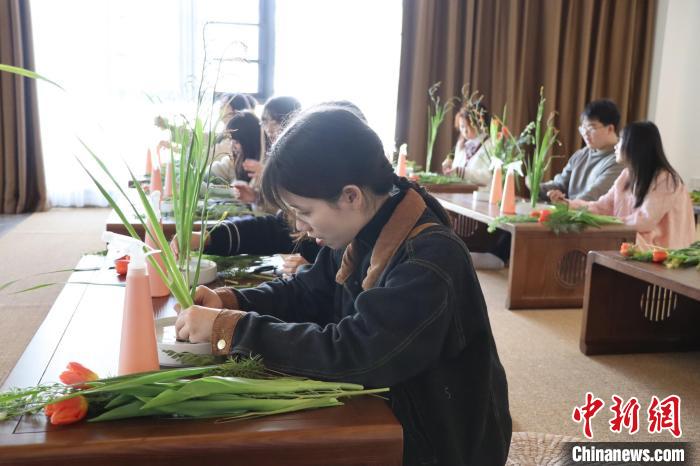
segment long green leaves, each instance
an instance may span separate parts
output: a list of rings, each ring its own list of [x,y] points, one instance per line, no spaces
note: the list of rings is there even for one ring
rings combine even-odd
[[[101,379],[86,383],[87,388],[53,384],[25,389],[16,389],[0,394],[0,419],[37,411],[47,404],[58,402],[77,396],[84,396],[92,406],[95,416],[89,422],[96,422],[148,416],[168,416],[198,418],[224,418],[228,420],[264,416],[307,409],[341,405],[339,398],[387,392],[385,388],[367,389],[357,384],[311,380],[274,374],[265,370],[259,359],[229,360],[224,364],[166,370]]]
[[[173,144],[178,143],[183,148],[179,166],[180,181],[179,188],[173,187],[176,224],[180,255],[178,263],[161,228],[160,221],[147,196],[131,170],[129,172],[146,215],[145,219],[103,161],[80,137],[79,142],[97,164],[100,170],[105,173],[112,184],[124,198],[143,227],[147,235],[161,252],[164,268],[161,268],[154,257],[148,257],[150,263],[183,308],[191,306],[198,277],[203,243],[197,252],[197,260],[193,285],[190,290],[189,281],[191,250],[190,245],[193,223],[197,209],[200,188],[210,165],[208,157],[212,140],[209,133],[205,133],[204,123],[199,117],[204,95],[200,84],[192,130],[173,131],[171,147],[171,162],[175,168],[177,162],[172,151]],[[110,194],[108,190],[86,166],[79,158],[79,163],[109,204],[113,208],[131,236],[140,239],[126,214]],[[12,66],[0,64],[0,70],[31,78],[44,80],[62,89],[60,85],[30,70]],[[206,227],[207,213],[207,190],[201,214]],[[211,132],[211,118],[209,118],[210,130]]]
[[[65,89],[57,83],[33,71],[22,68],[4,64],[0,64],[0,71],[4,71],[37,80],[42,80],[47,82],[65,91]]]
[[[453,107],[456,99],[452,98],[441,104],[440,95],[436,95],[442,82],[437,82],[430,87],[428,91],[430,102],[428,108],[428,129],[427,140],[426,163],[425,167],[426,172],[430,172],[434,145],[436,140],[439,128],[443,121],[446,115]]]
[[[539,186],[546,171],[548,170],[551,160],[549,153],[551,148],[557,141],[558,130],[553,123],[555,112],[551,113],[547,120],[544,134],[542,134],[542,122],[544,111],[544,104],[546,100],[543,96],[543,86],[540,89],[540,96],[535,123],[535,148],[530,162],[525,160],[527,171],[527,176],[531,193],[531,207],[535,208],[539,195]]]
[[[623,222],[618,218],[613,216],[601,215],[591,213],[586,209],[577,210],[569,208],[568,204],[558,204],[552,209],[546,209],[542,211],[549,215],[541,215],[541,212],[535,210],[536,215],[527,215],[501,216],[494,219],[488,226],[488,232],[492,233],[499,227],[505,223],[539,223],[545,226],[556,234],[575,233],[579,233],[589,227],[599,228],[605,225],[621,224]]]
[[[501,169],[505,172],[507,166],[512,163],[524,159],[523,146],[531,143],[534,124],[530,123],[526,126],[517,138],[513,135],[506,124],[507,112],[507,107],[504,106],[502,119],[494,115],[491,119],[489,130],[490,143],[483,145],[490,158],[500,160],[501,164]]]

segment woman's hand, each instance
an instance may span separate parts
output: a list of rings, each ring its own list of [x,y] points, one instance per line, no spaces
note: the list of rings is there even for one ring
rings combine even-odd
[[[210,342],[214,322],[220,311],[219,309],[197,305],[194,305],[184,310],[179,311],[175,325],[176,333],[178,339],[195,343]]]
[[[201,285],[195,289],[194,303],[199,305],[212,308],[221,309],[224,307],[223,302],[217,293],[213,290],[205,286]]]
[[[242,165],[244,169],[248,174],[252,178],[257,178],[260,174],[262,170],[262,164],[258,160],[250,159],[245,159]]]
[[[180,310],[179,305],[175,305],[175,309],[178,314],[175,326],[177,338],[194,343],[206,342],[210,341],[214,321],[223,307],[223,302],[217,293],[211,289],[205,286],[198,286],[195,292],[194,305],[184,310]]]
[[[256,202],[257,198],[257,194],[255,190],[247,183],[242,181],[236,181],[231,185],[234,190],[234,196],[239,200],[244,203],[249,204]]]
[[[566,197],[564,193],[559,190],[554,189],[547,192],[547,196],[550,200],[551,202],[555,203],[562,202],[566,201]]]
[[[283,259],[283,264],[280,269],[284,277],[290,276],[296,272],[299,266],[309,264],[300,254],[290,254],[286,255],[280,255]]]
[[[443,161],[442,166],[442,171],[444,175],[448,175],[452,173],[454,170],[454,168],[452,168],[452,160],[448,158]]]

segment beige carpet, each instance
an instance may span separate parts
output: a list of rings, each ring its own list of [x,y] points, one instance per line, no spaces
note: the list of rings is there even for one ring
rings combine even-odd
[[[544,433],[583,438],[581,426],[572,421],[571,414],[574,407],[583,403],[586,392],[590,391],[605,401],[607,406],[593,419],[594,440],[630,440],[629,436],[611,433],[607,425],[611,414],[609,410],[611,394],[617,394],[625,399],[634,396],[641,400],[640,431],[631,440],[672,441],[669,433],[649,435],[646,431],[646,409],[652,394],[662,398],[673,393],[682,397],[682,440],[692,442],[700,439],[700,352],[586,357],[578,349],[581,309],[509,311],[504,308],[507,285],[507,271],[497,272],[480,272],[479,276],[489,308],[490,317],[501,359],[508,375],[511,409],[515,432]],[[13,225],[4,233],[0,230],[0,283],[37,272],[73,267],[83,253],[101,249],[100,235],[107,215],[106,209],[54,209],[50,212],[34,214]],[[52,287],[19,295],[10,295],[0,291],[0,317],[2,324],[2,349],[0,353],[0,381],[5,378],[49,309],[61,287]],[[24,281],[27,286],[48,281],[45,276]]]
[[[681,398],[682,441],[700,441],[700,352],[586,356],[578,348],[582,313],[580,309],[509,311],[504,308],[508,272],[479,272],[479,277],[488,305],[491,322],[501,359],[505,367],[508,379],[511,412],[515,431],[543,432],[583,438],[582,427],[570,418],[574,407],[583,404],[587,390],[607,403],[592,421],[594,441],[673,441],[674,437],[666,432],[652,435],[647,432],[646,410],[652,394],[662,399],[671,394],[678,394]],[[640,400],[640,431],[633,436],[611,432],[607,424],[612,415],[610,408],[613,393],[626,400],[633,396]]]
[[[53,286],[19,294],[10,292],[44,283],[64,282],[71,273],[59,273],[36,277],[32,274],[74,267],[84,253],[97,251],[105,247],[100,239],[108,213],[108,209],[56,209],[26,216],[18,222],[12,218],[3,217],[5,226],[0,237],[0,283],[18,279],[22,281],[0,292],[0,321],[2,325],[2,349],[0,353],[0,383],[4,380],[29,342],[61,290],[63,285]]]

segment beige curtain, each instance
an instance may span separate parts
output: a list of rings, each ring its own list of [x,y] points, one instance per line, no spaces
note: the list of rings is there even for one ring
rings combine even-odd
[[[0,71],[0,214],[13,214],[43,210],[47,207],[47,198],[41,147],[37,100],[36,84],[33,80]],[[0,63],[34,70],[31,22],[28,0],[0,0]]]
[[[561,171],[569,156],[583,144],[577,130],[579,115],[588,101],[606,97],[615,100],[622,113],[622,124],[647,117],[656,0],[404,0],[403,34],[396,137],[398,143],[408,142],[409,158],[424,165],[426,149],[428,89],[433,82],[442,81],[441,95],[443,99],[458,95],[463,84],[468,83],[485,95],[484,101],[493,114],[501,116],[506,103],[508,125],[517,132],[535,117],[540,85],[545,87],[546,112],[558,111],[556,124],[561,130],[562,146],[555,148],[555,154],[565,156],[552,162],[552,174]],[[442,160],[453,148],[457,135],[453,127],[454,111],[447,115],[440,130],[433,155],[432,170],[438,171]]]

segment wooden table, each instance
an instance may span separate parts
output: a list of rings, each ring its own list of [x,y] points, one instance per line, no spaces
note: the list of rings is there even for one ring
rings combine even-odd
[[[109,214],[105,223],[105,230],[124,235],[129,235],[128,231],[113,208]],[[122,209],[130,222],[130,224],[141,237],[144,238],[145,232],[142,224],[138,220],[129,206]],[[172,238],[176,232],[176,226],[174,218],[171,214],[170,216],[163,217],[162,222],[163,231],[167,238]],[[202,222],[203,221],[199,220],[193,223],[193,231],[200,231]],[[207,224],[212,225],[217,223],[219,219],[210,217]],[[231,207],[232,214],[240,211],[240,207]]]
[[[422,185],[428,192],[433,193],[471,193],[477,190],[480,187],[477,185],[466,183],[448,183],[444,184],[424,184]]]
[[[139,419],[90,424],[85,422],[69,426],[50,426],[42,414],[0,423],[0,464],[19,465],[160,465],[225,464],[246,465],[400,465],[402,456],[402,429],[384,400],[373,396],[347,400],[344,406],[219,424],[212,420]],[[1,390],[56,381],[68,362],[77,360],[103,376],[114,375],[117,369],[124,287],[89,285],[66,285]],[[116,273],[108,271],[76,272],[71,277],[72,281],[116,283]],[[154,300],[157,318],[172,314],[172,300],[164,298]],[[95,256],[81,260],[80,268],[95,266]]]
[[[505,223],[499,229],[510,233],[509,285],[505,306],[510,309],[581,307],[583,301],[586,255],[589,250],[617,249],[622,242],[634,241],[636,234],[633,228],[622,225],[611,225],[600,228],[589,228],[580,233],[563,234],[557,235],[546,227],[536,223]],[[439,193],[434,195],[446,210],[452,214],[455,230],[472,251],[492,251],[497,236],[487,232],[487,225],[500,215],[498,207],[488,203],[486,193],[477,193],[484,196],[484,200],[474,200],[474,194],[447,194]],[[517,214],[527,214],[532,210],[528,202],[517,202]]]
[[[130,235],[127,229],[122,222],[114,209],[113,208],[110,212],[105,225],[105,230],[116,233],[129,236]],[[176,232],[176,225],[173,217],[162,219],[163,232],[167,238],[172,238]],[[143,238],[145,237],[145,231],[142,224],[135,218],[129,221],[131,225],[139,235]],[[193,231],[201,231],[201,222],[195,222],[193,225]],[[134,215],[129,215],[128,218],[131,219]]]
[[[616,251],[592,251],[588,255],[580,349],[585,354],[648,352],[700,350],[700,272],[693,267],[686,269],[666,269],[663,265],[626,260]]]

